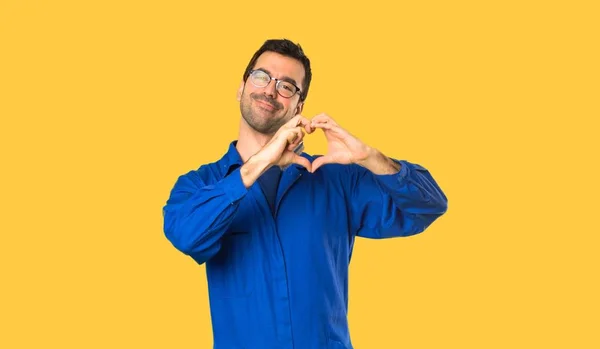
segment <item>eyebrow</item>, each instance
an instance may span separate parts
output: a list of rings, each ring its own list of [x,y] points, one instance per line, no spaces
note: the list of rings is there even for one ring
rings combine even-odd
[[[285,76],[284,76],[279,79],[280,80],[285,81],[293,84],[296,86],[298,86],[298,83],[293,79],[289,77]],[[270,75],[272,75],[272,73],[266,69],[264,68],[258,68],[255,70],[261,70],[265,72]]]

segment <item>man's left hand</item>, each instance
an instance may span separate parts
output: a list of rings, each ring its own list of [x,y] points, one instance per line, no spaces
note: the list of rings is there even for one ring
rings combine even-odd
[[[314,160],[312,164],[312,172],[314,173],[320,166],[331,163],[346,164],[354,163],[362,166],[378,174],[389,174],[397,172],[401,166],[385,156],[375,149],[370,147],[341,127],[327,114],[320,114],[311,119],[311,125],[317,128],[322,129],[326,137],[328,144],[328,150],[326,154]]]

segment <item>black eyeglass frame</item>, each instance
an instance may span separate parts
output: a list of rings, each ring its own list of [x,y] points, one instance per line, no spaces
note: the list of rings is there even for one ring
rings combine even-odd
[[[302,101],[302,92],[300,88],[296,85],[295,84],[285,80],[277,79],[273,77],[271,77],[268,73],[261,69],[254,69],[249,71],[249,75],[248,77],[253,85],[260,88],[267,87],[273,79],[276,83],[276,84],[275,88],[278,94],[282,96],[284,98],[291,98],[296,94],[300,94],[300,98]],[[252,75],[257,72],[260,72],[264,74],[270,79],[268,83],[264,86],[260,86],[255,84],[252,80]],[[280,82],[284,82],[292,85],[297,90],[290,97],[282,95],[279,89]]]

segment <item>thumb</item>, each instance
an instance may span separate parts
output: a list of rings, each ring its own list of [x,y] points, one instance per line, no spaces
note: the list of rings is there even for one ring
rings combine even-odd
[[[319,157],[312,162],[312,171],[313,173],[321,166],[332,162],[332,158],[327,155],[325,155],[320,157]]]
[[[312,170],[312,165],[309,160],[301,156],[294,153],[293,156],[294,156],[292,162],[304,167],[310,172],[314,172]]]

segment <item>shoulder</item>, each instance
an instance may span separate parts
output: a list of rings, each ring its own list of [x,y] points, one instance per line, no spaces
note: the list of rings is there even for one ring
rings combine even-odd
[[[186,182],[198,186],[211,185],[223,179],[232,168],[233,166],[228,163],[225,156],[220,159],[199,165],[198,168],[189,170],[179,176],[179,182]]]
[[[205,185],[213,184],[223,179],[230,171],[233,166],[226,163],[220,159],[220,160],[200,165],[196,170],[190,171],[185,175],[191,178],[190,179],[201,183]]]

